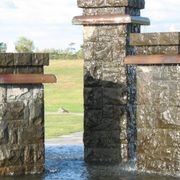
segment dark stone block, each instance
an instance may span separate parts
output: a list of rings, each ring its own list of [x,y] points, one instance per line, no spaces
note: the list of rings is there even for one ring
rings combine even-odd
[[[32,54],[30,53],[16,53],[18,54],[14,54],[14,65],[17,66],[29,66],[33,63],[31,61],[32,59]]]
[[[12,53],[0,53],[0,66],[7,66],[5,67],[9,66],[13,66],[14,64],[14,54]]]
[[[121,162],[121,150],[120,146],[117,148],[85,148],[85,161],[89,162],[90,163],[119,163]]]
[[[102,88],[98,87],[97,88],[93,87],[95,88],[84,88],[84,102],[86,107],[94,109],[102,109]]]
[[[127,87],[122,85],[122,87],[120,88],[103,88],[103,104],[106,105],[104,104],[111,105],[125,105],[127,102]]]
[[[22,129],[20,135],[19,140],[19,144],[23,144],[25,145],[30,144],[43,143],[44,139],[44,127],[40,126],[30,126],[27,128]]]
[[[7,103],[7,107],[6,105],[7,108],[3,115],[3,119],[6,120],[20,120],[24,119],[24,103],[22,102],[11,102]]]
[[[8,143],[9,139],[9,132],[8,123],[4,121],[1,121],[0,126],[0,145],[4,145]]]
[[[49,65],[49,54],[41,53],[34,53],[36,54],[32,54],[32,65],[36,66]]]
[[[116,131],[88,131],[84,132],[84,141],[85,147],[94,148],[115,148],[119,147],[120,143],[120,131],[118,130],[114,130]]]

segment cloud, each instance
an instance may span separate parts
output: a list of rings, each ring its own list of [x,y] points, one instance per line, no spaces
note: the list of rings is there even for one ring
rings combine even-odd
[[[151,22],[151,26],[143,28],[142,29],[147,32],[150,31],[150,32],[155,31],[159,31],[157,32],[163,31],[161,32],[168,31],[176,31],[179,29],[180,31],[180,18],[179,13],[180,1],[178,0],[155,0],[146,0],[146,7],[142,12],[142,16],[145,16],[150,18]]]
[[[1,8],[6,9],[16,9],[16,5],[14,4],[13,0],[1,0],[0,3],[0,9],[3,9]]]
[[[8,48],[9,52],[14,50],[13,46],[14,42],[18,39],[19,36],[25,36],[35,41],[35,45],[39,47],[40,49],[53,47],[58,48],[66,48],[68,43],[77,41],[78,45],[82,44],[82,35],[81,28],[77,26],[73,26],[71,22],[72,18],[76,15],[81,14],[81,10],[77,8],[76,0],[68,0],[64,1],[58,0],[28,0],[30,1],[22,0],[0,0],[0,9],[1,13],[0,20],[1,25],[0,32],[0,37],[1,41],[7,42],[9,44]],[[74,36],[75,32],[77,37]]]
[[[75,26],[71,24],[73,16],[82,14],[82,10],[77,7],[77,0],[12,0],[0,0],[0,13],[1,11],[0,22],[1,26],[0,31],[0,40],[8,43],[8,50],[12,52],[14,43],[18,38],[20,36],[25,36],[33,40],[40,49],[53,47],[56,48],[66,48],[69,43],[74,42],[78,44],[78,45],[82,44],[82,37],[83,35],[81,26]],[[142,16],[149,17],[151,21],[151,26],[142,27],[142,32],[165,31],[180,31],[180,18],[179,14],[180,0],[146,0],[146,6],[145,10],[142,10]]]
[[[78,7],[77,9],[75,5],[76,0],[68,0],[64,1],[58,0],[28,0],[30,1],[22,0],[13,0],[15,1],[9,0],[3,0],[2,3],[7,6],[11,3],[12,4],[13,2],[15,8],[14,10],[10,9],[4,8],[4,6],[0,7],[1,14],[0,18],[0,22],[6,23],[10,23],[12,22],[13,24],[17,23],[21,23],[28,24],[26,23],[36,24],[40,23],[41,24],[51,24],[58,23],[71,22],[72,16],[79,13]]]

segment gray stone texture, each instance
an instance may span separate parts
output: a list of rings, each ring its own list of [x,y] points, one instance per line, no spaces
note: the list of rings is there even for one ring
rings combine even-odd
[[[145,1],[143,0],[85,0],[87,1],[83,0],[77,0],[78,4],[79,7],[86,8],[90,8],[94,7],[92,8],[105,7],[133,7],[141,9],[143,9],[145,5]]]
[[[176,176],[180,174],[180,64],[158,65],[148,64],[150,65],[138,65],[137,68],[137,135],[137,165],[139,171],[160,173],[164,175],[166,174]],[[134,53],[139,55],[143,54],[147,55],[160,54],[179,54],[179,33],[152,33],[148,34],[141,34],[131,35],[131,44],[137,46]]]
[[[147,33],[135,34],[131,34],[131,39],[130,37],[131,45],[134,46],[151,46],[155,45],[156,46],[161,45],[165,45],[169,46],[174,45],[179,45],[180,35],[180,33],[178,32],[170,32],[168,33]]]
[[[42,84],[16,85],[7,85],[1,84],[0,87],[0,175],[13,175],[41,173],[44,171],[44,88]],[[43,65],[47,65],[49,58],[48,54],[9,54],[0,54],[0,74],[8,73],[12,74],[33,73],[43,73]]]
[[[136,139],[135,120],[135,111],[133,101],[135,99],[136,93],[134,89],[135,85],[135,75],[131,75],[135,73],[134,67],[125,68],[124,61],[125,57],[129,54],[133,54],[134,52],[133,48],[129,46],[129,41],[130,33],[136,33],[140,32],[140,25],[132,24],[127,24],[121,25],[108,25],[84,26],[84,112],[85,110],[84,118],[84,128],[85,160],[88,162],[104,162],[115,163],[126,162],[131,159],[135,158]],[[79,0],[78,5],[84,8],[83,11],[84,16],[91,15],[129,14],[139,16],[140,14],[140,8],[144,8],[144,1],[103,1],[99,0],[91,1],[83,1]],[[127,78],[126,76],[127,72],[131,77]],[[127,102],[129,98],[131,101]]]

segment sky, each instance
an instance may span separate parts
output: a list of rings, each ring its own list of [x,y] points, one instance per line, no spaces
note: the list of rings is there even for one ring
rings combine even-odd
[[[8,52],[14,52],[14,44],[20,36],[24,36],[34,41],[35,46],[40,50],[47,48],[66,49],[71,42],[76,43],[76,49],[83,43],[82,27],[78,26],[72,25],[71,21],[74,16],[82,14],[82,10],[77,7],[77,0],[0,0],[0,42],[6,42],[8,47]],[[142,28],[142,32],[155,32],[180,31],[180,18],[179,14],[180,4],[180,0],[146,0],[146,8],[142,11],[141,15],[145,17],[149,17],[151,21],[151,26],[147,26]]]

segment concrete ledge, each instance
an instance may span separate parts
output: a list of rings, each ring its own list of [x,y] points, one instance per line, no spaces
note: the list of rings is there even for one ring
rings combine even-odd
[[[57,81],[56,77],[55,76],[50,74],[49,76],[49,74],[45,75],[39,74],[0,74],[0,84],[34,84],[51,83],[56,83]]]
[[[142,17],[138,16],[122,15],[98,15],[94,16],[90,15],[88,16],[75,16],[72,21],[74,25],[93,25],[114,24],[127,24],[131,23],[143,25],[150,25],[150,21],[149,18]]]
[[[139,64],[143,65],[160,64],[180,64],[180,55],[149,55],[145,56],[141,55],[142,56],[129,56],[125,58],[125,60],[124,64],[131,65],[135,64],[135,65]]]

